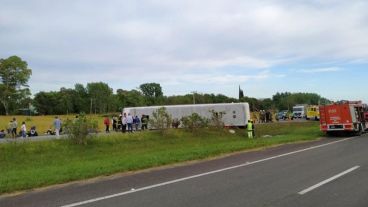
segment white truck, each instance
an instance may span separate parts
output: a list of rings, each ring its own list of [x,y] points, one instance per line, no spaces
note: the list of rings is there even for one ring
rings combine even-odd
[[[303,118],[306,118],[307,105],[303,104],[299,105],[297,105],[293,107],[292,118],[294,119],[301,118],[299,119]]]
[[[162,107],[165,107],[167,112],[171,115],[173,119],[180,119],[185,116],[189,116],[194,113],[196,113],[203,117],[208,118],[212,118],[212,110],[216,112],[225,112],[222,118],[224,125],[228,127],[233,126],[240,127],[244,127],[250,119],[250,112],[248,103],[223,103],[219,104],[202,104],[180,105],[153,106],[143,107],[129,107],[123,109],[123,113],[129,114],[140,117],[143,115],[150,117],[152,117],[152,112],[153,112]]]

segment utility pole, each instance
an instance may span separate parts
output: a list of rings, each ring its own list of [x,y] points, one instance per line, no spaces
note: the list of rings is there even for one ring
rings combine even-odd
[[[193,104],[195,104],[195,97],[196,91],[192,91],[193,95]]]

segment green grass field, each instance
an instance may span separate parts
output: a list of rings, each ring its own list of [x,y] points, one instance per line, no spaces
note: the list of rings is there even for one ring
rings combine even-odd
[[[40,135],[44,134],[49,128],[53,129],[53,122],[55,118],[55,115],[50,115],[46,116],[0,116],[0,130],[3,129],[6,131],[9,121],[13,119],[15,117],[18,123],[18,132],[23,121],[26,123],[27,129],[28,131],[31,127],[32,126],[36,126],[36,128],[39,134]],[[103,121],[104,117],[101,115],[86,115],[89,117],[94,120],[96,120],[99,125],[99,127],[98,125],[100,131],[104,129]],[[62,115],[58,117],[63,121],[65,121],[68,119],[74,119],[76,115]]]
[[[38,142],[27,142],[0,144],[0,194],[29,189],[104,175],[109,175],[120,172],[126,172],[185,161],[203,159],[228,153],[250,149],[267,147],[274,145],[299,141],[314,140],[323,135],[319,131],[318,124],[313,122],[306,123],[278,123],[267,125],[257,125],[256,132],[258,138],[252,140],[245,138],[246,130],[237,130],[235,134],[223,132],[204,130],[195,136],[183,130],[172,130],[163,138],[158,131],[149,131],[130,134],[117,133],[93,138],[89,144],[85,146],[74,145],[68,140],[54,140]],[[264,135],[272,135],[272,138],[259,138]]]

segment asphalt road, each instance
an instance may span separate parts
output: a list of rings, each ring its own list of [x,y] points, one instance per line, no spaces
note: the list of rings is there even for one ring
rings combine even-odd
[[[254,152],[241,153],[214,160],[136,173],[104,178],[93,182],[82,182],[24,193],[17,195],[0,197],[0,207],[7,207],[60,206],[67,207],[77,206],[108,207],[122,206],[133,207],[137,206],[164,207],[195,207],[200,206],[249,207],[295,207],[312,206],[337,207],[341,206],[358,207],[368,206],[368,135],[352,138],[331,138],[309,143],[291,144]]]

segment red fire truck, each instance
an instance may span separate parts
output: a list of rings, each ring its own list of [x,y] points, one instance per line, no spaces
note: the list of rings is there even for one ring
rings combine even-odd
[[[341,101],[336,103],[328,105],[323,105],[319,106],[320,114],[320,125],[321,131],[326,133],[335,135],[347,132],[354,133],[359,135],[368,130],[368,106],[360,101]]]

